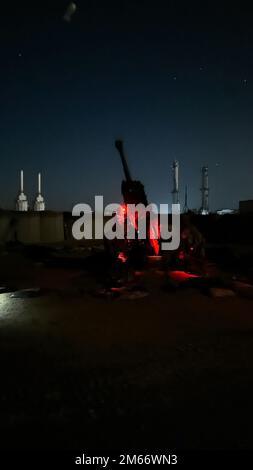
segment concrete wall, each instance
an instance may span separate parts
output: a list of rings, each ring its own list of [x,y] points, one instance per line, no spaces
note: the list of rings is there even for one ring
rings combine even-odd
[[[51,243],[60,242],[64,240],[64,230],[63,213],[49,212],[40,212],[40,241],[43,243]]]
[[[17,218],[16,231],[15,236],[19,242],[26,243],[40,243],[40,216],[36,213],[28,212],[23,213],[19,213]]]
[[[11,241],[16,241],[29,244],[34,243],[50,243],[63,242],[64,238],[63,213],[44,211],[46,212],[35,212],[31,211],[27,212],[5,211],[0,211],[0,243],[5,243]]]
[[[12,221],[12,217],[10,217],[9,213],[4,211],[0,211],[0,243],[2,243],[8,241],[14,240],[13,236],[14,232],[14,221]]]

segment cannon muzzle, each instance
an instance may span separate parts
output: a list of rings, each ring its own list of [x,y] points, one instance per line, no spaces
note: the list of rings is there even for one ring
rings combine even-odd
[[[126,181],[128,182],[132,181],[132,178],[128,166],[126,158],[124,151],[123,140],[116,140],[115,142],[115,146],[119,152],[121,158],[123,169],[125,176]]]

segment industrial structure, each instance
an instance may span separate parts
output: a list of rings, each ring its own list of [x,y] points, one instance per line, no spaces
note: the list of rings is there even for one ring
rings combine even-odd
[[[185,189],[185,198],[183,212],[186,213],[187,213],[189,209],[188,208],[188,189],[186,184]]]
[[[41,193],[41,173],[38,173],[38,191],[34,204],[34,211],[45,211],[45,202],[43,197]]]
[[[29,205],[27,197],[24,192],[24,173],[22,169],[20,172],[20,189],[16,202],[16,211],[21,212],[27,212],[29,208]],[[38,173],[38,191],[34,204],[34,211],[38,212],[39,211],[45,211],[45,202],[44,198],[41,193],[41,173]]]
[[[44,198],[41,193],[41,173],[38,174],[38,192],[31,211],[29,207],[28,199],[24,192],[24,173],[22,169],[20,172],[20,187],[18,196],[16,200],[16,205],[15,210],[0,210],[0,245],[4,243],[13,242],[26,243],[30,244],[39,243],[54,243],[63,242],[65,238],[64,213],[60,212],[45,211],[45,203]]]
[[[24,193],[24,174],[22,169],[20,172],[20,191],[17,198],[16,205],[16,210],[21,212],[25,212],[28,211],[28,201],[26,196]]]
[[[203,166],[202,169],[201,201],[201,207],[199,211],[201,215],[209,215],[209,181],[208,166]],[[176,160],[173,161],[172,170],[173,185],[172,194],[172,204],[180,204],[179,185],[179,162]],[[188,189],[185,185],[185,190],[184,203],[183,212],[186,213],[189,211],[188,204]]]
[[[201,189],[202,199],[200,213],[203,215],[208,215],[209,213],[209,181],[208,168],[209,167],[206,166],[202,167],[202,184]]]
[[[179,162],[176,160],[174,160],[172,168],[173,174],[173,182],[172,199],[172,203],[175,204],[179,204]]]

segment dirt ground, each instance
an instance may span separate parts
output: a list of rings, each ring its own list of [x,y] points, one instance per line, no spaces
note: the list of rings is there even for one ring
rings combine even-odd
[[[195,288],[169,293],[161,291],[161,278],[151,275],[147,279],[149,296],[133,300],[97,298],[90,294],[95,281],[81,270],[49,268],[16,255],[1,254],[0,284],[11,283],[19,288],[37,286],[45,289],[44,295],[33,298],[13,298],[10,293],[0,294],[0,362],[1,366],[0,409],[0,449],[76,449],[84,447],[91,449],[150,449],[253,449],[253,369],[253,300],[236,297],[216,299],[200,294]]]

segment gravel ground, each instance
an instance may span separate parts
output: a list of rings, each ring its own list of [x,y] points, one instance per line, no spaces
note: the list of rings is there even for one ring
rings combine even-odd
[[[158,280],[149,279],[149,296],[135,300],[115,300],[94,298],[88,293],[94,281],[80,272],[49,269],[39,266],[23,265],[20,259],[20,267],[11,281],[22,287],[39,285],[46,289],[44,296],[32,298],[11,298],[10,294],[0,294],[0,364],[1,376],[0,399],[1,449],[124,449],[252,449],[253,375],[252,369],[253,349],[253,300],[234,298],[212,299],[193,289],[174,293],[161,292]],[[13,271],[4,270],[9,282]],[[2,282],[4,274],[1,269],[0,278]]]

